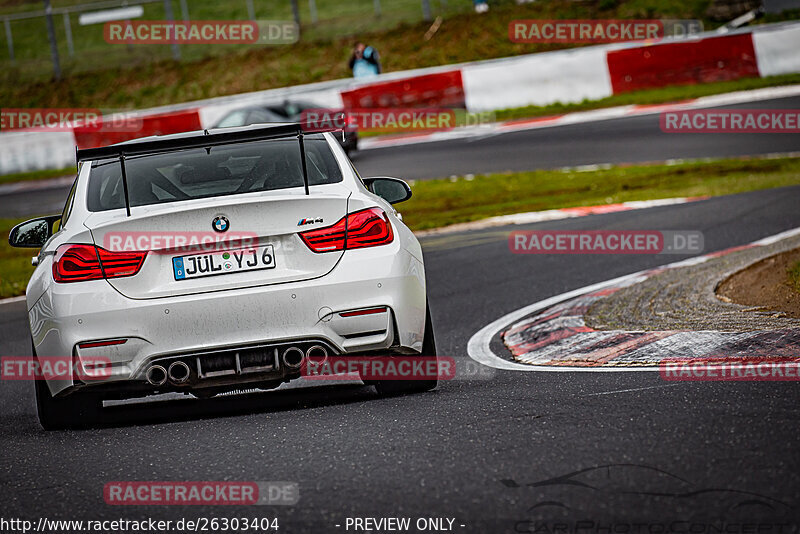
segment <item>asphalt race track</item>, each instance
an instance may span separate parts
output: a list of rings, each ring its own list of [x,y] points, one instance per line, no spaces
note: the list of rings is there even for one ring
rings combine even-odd
[[[606,163],[630,163],[656,161],[681,158],[728,157],[796,151],[800,149],[800,139],[784,134],[685,134],[665,133],[661,131],[658,114],[648,115],[516,132],[488,137],[368,150],[356,155],[355,163],[362,176],[377,176],[393,170],[401,178],[420,179],[489,172],[531,170]],[[800,96],[729,106],[724,106],[719,109],[800,109]]]
[[[43,432],[38,423],[30,382],[0,381],[0,494],[3,518],[104,519],[278,517],[281,532],[345,532],[348,517],[451,518],[453,532],[564,532],[543,518],[582,521],[581,534],[660,534],[657,525],[676,524],[687,534],[756,532],[746,522],[767,525],[757,533],[790,532],[789,521],[800,525],[800,390],[797,382],[664,382],[656,372],[549,373],[484,370],[490,377],[442,382],[436,392],[386,399],[359,383],[284,388],[270,392],[226,396],[203,401],[175,396],[147,402],[128,402],[106,407],[108,426],[79,432]],[[505,134],[496,137],[369,150],[354,160],[362,175],[393,175],[409,178],[606,163],[749,155],[800,151],[800,139],[790,135],[678,135],[661,133],[656,115]],[[673,255],[513,255],[507,247],[507,227],[424,238],[429,295],[440,355],[468,363],[467,342],[476,331],[501,316],[529,304],[580,287],[682,259]],[[692,230],[704,233],[706,253],[744,244],[800,226],[800,185],[663,207],[542,223],[513,229]],[[107,506],[102,491],[108,481],[139,481],[290,481],[299,483],[300,503],[291,507]],[[0,355],[17,356],[31,353],[24,302],[0,304]],[[0,209],[9,217],[60,211],[67,191],[51,190],[0,195]],[[800,108],[800,97],[735,106]]]
[[[540,511],[586,521],[584,532],[604,532],[608,524],[627,526],[649,522],[708,525],[717,520],[741,529],[744,519],[771,527],[760,532],[787,532],[786,521],[800,519],[800,391],[796,382],[663,382],[657,373],[548,373],[499,371],[491,378],[445,382],[434,392],[390,399],[379,398],[371,389],[355,383],[291,389],[198,401],[188,398],[107,407],[112,426],[77,432],[45,432],[38,426],[31,383],[8,381],[0,383],[0,464],[3,517],[66,519],[170,519],[208,517],[278,517],[282,532],[344,532],[347,517],[438,517],[454,519],[454,532],[549,532],[533,519]],[[474,332],[500,316],[532,302],[596,282],[682,258],[662,255],[514,255],[509,252],[503,228],[482,232],[431,237],[424,240],[430,299],[440,354],[465,359],[467,341]],[[800,225],[800,186],[711,199],[687,204],[545,223],[530,228],[699,230],[705,234],[706,252],[741,245]],[[300,488],[300,504],[290,507],[106,506],[103,500],[104,483],[127,480],[296,481]],[[5,356],[29,354],[23,302],[0,305],[0,345]]]
[[[362,176],[394,176],[405,179],[421,179],[512,170],[548,169],[570,166],[610,163],[628,163],[658,161],[681,158],[716,158],[800,151],[800,139],[790,134],[678,134],[661,132],[659,124],[659,116],[655,114],[595,122],[516,132],[486,137],[373,149],[359,152],[354,157],[354,162]],[[61,212],[69,188],[65,187],[0,195],[0,212],[6,217],[21,217]],[[800,109],[800,96],[722,107],[733,109]]]

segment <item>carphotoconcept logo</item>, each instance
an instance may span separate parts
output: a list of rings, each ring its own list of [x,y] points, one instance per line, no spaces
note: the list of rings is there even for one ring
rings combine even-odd
[[[573,230],[569,231],[549,230],[535,230],[533,231],[514,231],[510,233],[508,240],[510,251],[516,254],[700,254],[704,247],[704,237],[700,231],[589,231]]]

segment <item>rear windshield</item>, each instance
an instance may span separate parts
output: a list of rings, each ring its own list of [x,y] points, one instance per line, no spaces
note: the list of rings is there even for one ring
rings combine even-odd
[[[178,201],[299,187],[304,185],[298,140],[294,139],[280,139],[173,152],[165,154],[129,157],[125,161],[130,206],[141,206]],[[125,207],[120,163],[117,158],[93,162],[88,185],[88,210],[95,212]],[[342,182],[342,174],[326,140],[320,135],[305,137],[305,144],[309,185],[318,185]]]

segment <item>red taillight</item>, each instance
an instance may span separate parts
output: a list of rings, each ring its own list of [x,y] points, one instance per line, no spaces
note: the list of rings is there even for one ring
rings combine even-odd
[[[303,232],[299,234],[307,246],[314,252],[319,253],[333,251],[339,251],[344,249],[347,223],[346,218],[343,218],[331,226]]]
[[[111,252],[100,247],[84,244],[66,244],[59,247],[56,252],[53,265],[53,277],[56,282],[65,283],[131,276],[139,271],[147,255],[147,252]]]
[[[351,214],[347,218],[347,238],[346,249],[352,249],[376,246],[388,244],[393,241],[393,234],[391,225],[385,212],[377,208],[372,208]]]
[[[141,268],[148,252],[113,252],[97,247],[101,264],[106,278],[115,278],[131,276],[136,274]]]
[[[102,279],[103,275],[100,266],[96,250],[94,245],[62,245],[57,250],[54,258],[53,269],[53,276],[55,281],[62,283]]]
[[[391,225],[385,212],[378,208],[369,208],[348,215],[331,226],[300,233],[300,237],[312,251],[319,253],[384,245],[393,242],[393,233]]]

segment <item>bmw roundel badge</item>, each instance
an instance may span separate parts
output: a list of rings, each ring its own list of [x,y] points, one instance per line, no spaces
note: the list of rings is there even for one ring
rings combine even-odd
[[[229,220],[224,216],[217,216],[212,222],[213,229],[217,232],[224,232],[228,230],[230,225]]]

